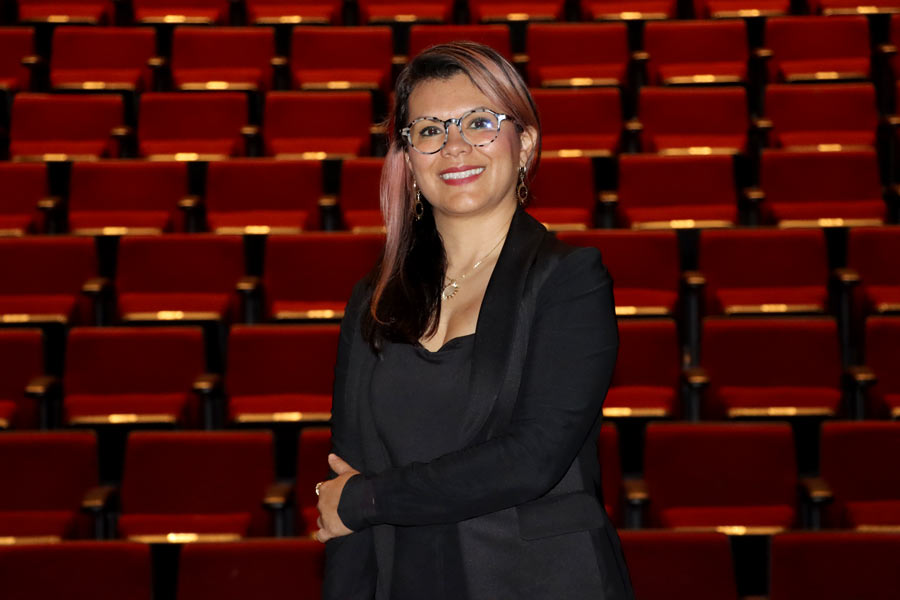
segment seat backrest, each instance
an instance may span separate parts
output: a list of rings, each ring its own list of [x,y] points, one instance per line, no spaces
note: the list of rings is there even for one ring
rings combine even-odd
[[[175,72],[181,69],[224,68],[253,68],[262,69],[264,74],[268,73],[270,60],[275,54],[274,33],[270,28],[252,27],[227,27],[205,28],[183,26],[175,28],[172,43],[172,68]]]
[[[577,90],[559,89],[534,89],[532,93],[540,115],[543,135],[566,134],[619,134],[622,124],[620,95],[617,88],[590,88]]]
[[[675,322],[670,319],[623,319],[618,322],[619,340],[619,348],[612,386],[660,386],[676,390],[680,377],[680,350]],[[653,365],[652,369],[647,365]]]
[[[391,29],[385,26],[339,27],[328,27],[298,26],[293,28],[291,54],[291,63],[293,69],[329,69],[342,68],[365,69],[390,69],[393,51]]]
[[[789,84],[771,84],[767,86],[765,100],[765,114],[773,121],[773,131],[808,131],[827,130],[836,131],[857,130],[874,131],[878,121],[875,91],[872,83],[846,83],[841,85],[829,84],[805,84],[800,86]]]
[[[827,18],[791,17],[776,17],[765,20],[765,45],[774,52],[770,62],[776,68],[779,62],[787,60],[803,60],[837,58],[862,58],[868,60],[870,52],[868,23],[866,16],[855,15],[851,16],[831,16]]]
[[[240,138],[240,129],[247,124],[248,111],[246,94],[236,92],[215,92],[199,94],[193,94],[173,92],[160,92],[158,93],[146,93],[141,96],[138,130],[138,138],[143,141],[154,140],[185,139],[223,139]]]
[[[301,210],[316,211],[322,192],[322,176],[321,163],[316,161],[253,159],[233,159],[226,161],[213,161],[208,166],[205,202],[208,210],[214,212],[261,210]]]
[[[895,462],[900,455],[900,421],[880,421],[848,422],[836,421],[823,423],[821,431],[820,473],[834,492],[836,504],[841,506],[848,501],[867,501],[892,500],[900,502],[900,470]]]
[[[108,140],[114,127],[122,125],[124,120],[123,103],[119,95],[92,95],[20,93],[16,95],[13,105],[11,121],[11,141],[73,140],[82,141]]]
[[[655,73],[661,65],[688,63],[732,62],[745,62],[748,58],[748,52],[745,26],[741,20],[700,20],[696,21],[651,21],[646,24],[644,36],[644,50],[648,52],[650,69]]]
[[[593,211],[596,204],[596,195],[594,185],[594,170],[590,159],[586,157],[565,158],[561,157],[549,157],[541,159],[538,170],[532,183],[528,206],[541,208],[552,207],[577,207]]]
[[[379,210],[380,203],[379,196],[380,181],[384,162],[384,158],[365,157],[342,161],[341,169],[339,202],[342,210]]]
[[[264,136],[267,141],[285,138],[343,137],[364,138],[368,139],[371,120],[371,94],[367,92],[270,92],[266,98],[266,117],[264,125]]]
[[[847,257],[847,265],[855,270],[860,274],[863,285],[900,285],[900,253],[900,231],[895,227],[866,227],[852,229],[849,234]]]
[[[142,69],[147,66],[147,61],[155,55],[156,43],[154,31],[150,28],[128,27],[108,27],[68,26],[53,29],[53,52],[51,58],[51,71],[55,69],[135,68]]]
[[[29,214],[38,215],[37,202],[47,195],[47,176],[44,164],[0,162],[0,214]]]
[[[178,202],[188,193],[187,172],[183,163],[135,161],[105,161],[101,162],[73,162],[70,179],[69,206],[72,211],[108,211],[149,210],[174,212]]]
[[[63,237],[0,238],[0,279],[3,283],[2,294],[78,294],[85,281],[97,275],[97,260],[93,240],[89,238]]]
[[[623,23],[596,24],[580,23],[552,24],[536,23],[528,27],[527,46],[529,58],[528,71],[531,84],[535,86],[539,82],[538,71],[541,67],[620,63],[624,65],[628,60],[628,47],[626,27]]]
[[[13,401],[17,406],[14,426],[18,429],[36,429],[38,425],[37,401],[25,399],[25,389],[30,380],[44,374],[44,348],[43,335],[41,329],[22,328],[0,329],[0,400]]]
[[[880,200],[882,195],[878,170],[878,161],[875,151],[857,150],[839,152],[791,151],[763,151],[760,172],[760,186],[766,193],[766,203],[778,204],[791,203],[843,202],[857,200]]]
[[[875,373],[878,378],[875,389],[880,394],[900,394],[900,369],[897,369],[897,348],[900,348],[900,319],[893,316],[886,317],[876,316],[871,316],[866,319],[865,334],[865,362]]]
[[[643,126],[643,135],[650,136],[665,134],[713,134],[717,135],[726,134],[735,135],[747,133],[749,123],[746,94],[742,87],[677,88],[657,87],[643,87],[640,94],[638,115]]]
[[[737,196],[732,158],[726,155],[696,156],[669,156],[650,154],[627,154],[619,157],[619,182],[618,197],[622,208],[629,207],[692,205],[725,205],[736,206]]]
[[[34,46],[33,38],[34,32],[31,27],[0,27],[0,78],[16,78],[23,86],[28,80],[28,69],[21,64],[22,58],[33,54]]]
[[[412,25],[409,32],[409,57],[414,57],[430,46],[464,39],[484,44],[491,47],[508,60],[512,59],[509,28],[505,25],[497,24],[487,25]]]

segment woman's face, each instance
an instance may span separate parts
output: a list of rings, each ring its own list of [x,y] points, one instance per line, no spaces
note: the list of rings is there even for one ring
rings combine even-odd
[[[519,134],[513,122],[508,120],[501,123],[498,137],[487,145],[475,147],[462,138],[458,127],[450,124],[447,142],[441,150],[433,154],[423,154],[407,146],[409,164],[418,187],[433,209],[436,217],[486,214],[500,207],[507,207],[516,203],[515,191],[518,180],[518,167],[526,165],[533,138],[529,131]],[[503,111],[477,89],[466,74],[461,73],[447,79],[435,79],[422,82],[413,89],[408,102],[410,121],[423,117],[436,117],[441,120],[460,117],[471,109],[486,108],[498,112]]]

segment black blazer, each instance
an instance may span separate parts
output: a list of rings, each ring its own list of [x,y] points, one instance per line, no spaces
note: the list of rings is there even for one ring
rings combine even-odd
[[[430,462],[393,468],[374,425],[367,391],[377,356],[360,335],[360,316],[366,308],[369,290],[361,282],[355,289],[342,323],[333,402],[333,451],[362,473],[348,480],[340,501],[339,516],[356,533],[327,541],[324,598],[338,600],[463,600],[624,600],[634,598],[618,537],[603,508],[596,445],[603,405],[619,347],[611,280],[595,248],[573,248],[560,242],[531,216],[518,208],[486,290],[475,330],[470,403],[492,407],[467,420],[468,446]],[[392,595],[394,528],[400,526],[431,527],[437,544],[448,549],[444,563],[414,580],[415,594]]]

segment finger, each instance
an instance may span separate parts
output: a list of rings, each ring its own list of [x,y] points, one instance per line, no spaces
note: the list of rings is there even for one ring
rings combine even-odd
[[[354,469],[345,461],[335,454],[329,454],[328,457],[329,466],[339,475],[349,471],[354,471]]]

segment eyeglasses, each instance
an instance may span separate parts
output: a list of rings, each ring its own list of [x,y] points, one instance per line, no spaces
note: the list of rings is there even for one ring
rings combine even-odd
[[[433,154],[439,152],[445,145],[449,137],[449,127],[451,123],[457,126],[462,137],[467,143],[473,146],[484,146],[491,143],[498,137],[502,122],[508,119],[507,115],[494,112],[486,108],[478,108],[465,112],[461,117],[454,119],[441,120],[436,117],[421,117],[413,121],[407,126],[399,131],[416,151],[423,154]]]

